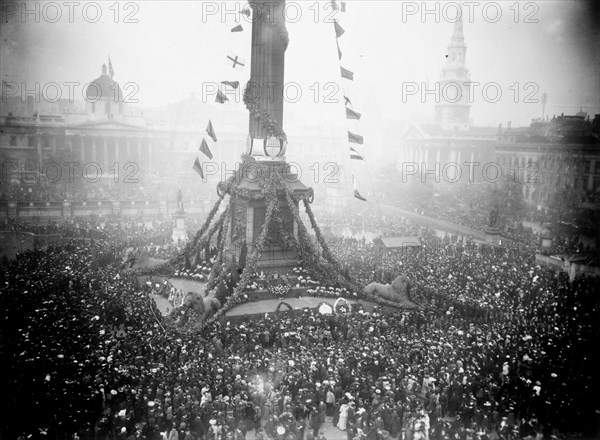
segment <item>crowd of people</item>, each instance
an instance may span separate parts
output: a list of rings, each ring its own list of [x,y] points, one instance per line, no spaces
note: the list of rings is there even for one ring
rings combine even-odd
[[[4,313],[2,364],[9,367],[1,379],[7,405],[3,413],[2,430],[6,438],[191,439],[329,439],[510,439],[578,433],[592,434],[598,431],[598,358],[593,349],[600,337],[597,322],[600,305],[596,294],[597,278],[581,277],[570,283],[565,275],[557,275],[535,264],[533,245],[508,243],[499,248],[481,245],[443,242],[423,228],[405,225],[399,219],[387,219],[386,224],[400,235],[418,235],[424,245],[418,250],[389,254],[362,240],[330,240],[331,248],[347,273],[361,286],[373,281],[387,282],[400,273],[408,276],[423,307],[401,310],[356,308],[343,314],[325,315],[309,310],[230,322],[222,318],[199,331],[191,325],[178,329],[172,317],[163,317],[137,279],[122,271],[126,249],[162,250],[171,231],[166,227],[143,228],[137,222],[108,222],[93,239],[22,254],[1,270],[0,310]],[[179,267],[179,274],[188,277],[207,273],[207,269]],[[101,258],[118,248],[120,258]],[[78,230],[98,231],[80,224]],[[318,294],[319,286],[310,286]]]

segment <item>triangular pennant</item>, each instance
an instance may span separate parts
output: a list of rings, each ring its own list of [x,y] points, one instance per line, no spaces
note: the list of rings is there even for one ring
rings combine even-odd
[[[354,73],[340,66],[342,79],[343,78],[347,78],[345,79],[353,80],[353,77]]]
[[[354,193],[354,197],[362,201],[367,201],[367,199],[365,199],[355,188]]]
[[[342,53],[339,46],[339,43],[336,38],[337,49],[338,51],[338,57],[340,61],[342,58]]]
[[[346,12],[346,3],[347,2],[343,1],[339,3],[341,3],[340,11],[342,12]]]
[[[348,97],[344,95],[345,105],[347,105],[345,106],[352,105],[351,101]]]
[[[352,180],[354,193],[354,197],[362,201],[367,201],[358,191],[356,187],[356,184],[355,179],[353,174],[352,176]]]
[[[236,55],[230,54],[228,54],[226,58],[227,58],[228,62],[231,63],[232,67],[239,70],[243,70],[243,69],[245,65],[245,59],[242,58]]]
[[[336,19],[334,22],[334,26],[336,34],[336,38],[340,38],[345,32],[345,31],[337,21]]]
[[[228,99],[221,91],[222,90],[218,90],[216,97],[215,102],[223,104],[224,103],[229,100]]]
[[[363,144],[364,140],[362,136],[355,134],[349,131],[348,132],[348,141],[352,143]]]
[[[201,144],[199,148],[199,151],[206,155],[209,159],[212,159],[213,157],[212,153],[209,148],[204,138],[203,137]]]
[[[237,89],[239,86],[239,81],[221,81],[221,83],[230,87],[234,89]]]
[[[230,30],[232,31],[230,32],[242,32],[243,30],[243,29],[242,25],[238,25],[236,26]]]
[[[361,114],[347,107],[346,108],[346,115],[347,119],[355,119],[360,120],[361,116]]]
[[[193,168],[200,176],[203,180],[204,178],[204,176],[201,164],[198,157],[196,157],[196,159],[194,163]]]
[[[350,147],[350,157],[351,159],[360,160],[365,160],[364,156],[352,147]]]
[[[211,120],[209,120],[208,125],[206,131],[207,133],[211,138],[214,142],[217,142],[217,138],[213,128]]]

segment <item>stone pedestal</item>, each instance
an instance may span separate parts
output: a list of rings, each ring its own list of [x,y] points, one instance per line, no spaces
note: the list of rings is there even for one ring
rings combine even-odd
[[[181,210],[174,213],[173,217],[175,221],[175,226],[173,230],[172,237],[174,242],[184,244],[188,241],[187,229],[185,223],[186,213],[182,210]]]
[[[256,173],[271,173],[276,166],[287,175],[285,179],[289,188],[296,194],[312,194],[312,189],[307,187],[293,174],[286,172],[287,164],[283,162],[257,162],[257,168],[249,172],[243,173],[239,184],[230,196],[232,201],[231,222],[226,239],[224,257],[230,263],[238,263],[244,259],[243,254],[246,253],[246,262],[251,257],[262,230],[266,218],[267,204],[260,187]],[[263,251],[258,262],[258,270],[271,273],[275,272],[284,273],[298,265],[298,256],[294,248],[283,241],[276,222],[280,221],[288,237],[293,237],[298,241],[298,226],[288,205],[283,186],[277,190],[279,209],[275,214],[278,219],[273,218],[269,227]]]
[[[485,239],[486,243],[495,244],[500,244],[501,242],[501,233],[500,229],[492,227],[486,227],[485,232]]]
[[[549,235],[543,235],[541,238],[541,247],[545,249],[547,249],[551,247],[552,245],[553,237]]]

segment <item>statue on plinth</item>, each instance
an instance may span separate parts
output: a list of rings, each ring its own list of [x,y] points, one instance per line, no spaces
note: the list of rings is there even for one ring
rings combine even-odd
[[[184,210],[184,208],[182,198],[182,194],[181,189],[178,189],[177,196],[177,210],[183,212]]]
[[[498,227],[499,217],[499,213],[497,205],[495,205],[493,209],[490,211],[489,216],[489,228],[490,228],[494,229]]]

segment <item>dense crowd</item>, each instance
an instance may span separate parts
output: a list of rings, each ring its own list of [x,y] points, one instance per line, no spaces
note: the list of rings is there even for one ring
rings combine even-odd
[[[150,201],[173,200],[180,187],[185,201],[205,201],[209,196],[215,198],[214,190],[208,188],[208,184],[193,188],[188,185],[184,185],[174,179],[145,178],[140,182],[137,178],[130,183],[125,179],[116,183],[114,178],[97,181],[86,181],[81,179],[71,182],[66,180],[59,182],[48,182],[43,179],[32,182],[0,182],[0,203],[9,201],[20,202],[107,201]]]
[[[242,439],[249,435],[265,439],[337,438],[382,440],[388,437],[410,439],[524,438],[562,433],[595,433],[598,429],[598,358],[593,348],[599,340],[597,278],[577,278],[573,283],[534,264],[533,247],[508,243],[501,248],[441,241],[428,231],[390,218],[386,222],[401,235],[418,235],[424,244],[420,250],[386,254],[364,241],[332,240],[333,250],[346,271],[360,284],[376,281],[387,282],[402,272],[414,282],[414,294],[423,300],[423,308],[388,312],[378,308],[369,313],[356,309],[344,314],[324,315],[311,311],[231,322],[219,320],[198,332],[191,327],[177,328],[171,318],[162,318],[153,301],[136,280],[121,273],[122,261],[100,258],[125,242],[149,251],[160,249],[160,227],[145,230],[136,223],[106,223],[101,238],[21,255],[1,271],[3,320],[2,364],[9,367],[1,377],[5,398],[2,426],[6,438],[84,438],[211,439]],[[336,427],[324,430],[331,419]]]

